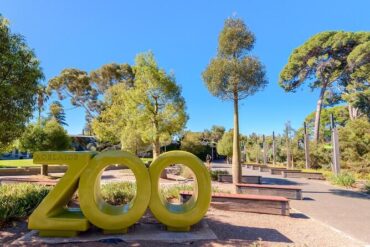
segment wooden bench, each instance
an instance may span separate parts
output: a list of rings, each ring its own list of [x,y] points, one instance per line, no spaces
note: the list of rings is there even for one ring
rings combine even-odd
[[[261,176],[257,176],[243,175],[242,178],[242,183],[253,184],[261,184]],[[226,174],[218,174],[218,181],[221,182],[231,183],[232,181],[232,175]]]
[[[290,215],[289,214],[289,200],[283,197],[259,195],[236,194],[216,193],[212,193],[211,207],[218,209],[231,211],[246,212],[281,215],[286,216]],[[180,194],[180,200],[185,203],[192,195],[193,191],[181,191]]]
[[[237,192],[237,193],[244,194],[262,195],[279,196],[284,197],[289,199],[300,200],[302,199],[302,192],[301,188],[296,187],[292,186],[269,185],[261,184],[236,184]]]
[[[45,179],[27,178],[3,178],[1,179],[0,180],[0,184],[5,184],[24,183],[29,183],[42,185],[51,186],[55,186],[58,182],[58,180]]]
[[[282,171],[282,176],[285,178],[305,178],[310,179],[325,180],[325,178],[322,173],[318,172],[300,172],[288,170],[284,171]]]
[[[273,175],[282,175],[282,171],[290,171],[297,172],[301,172],[301,170],[295,169],[278,168],[277,168],[270,168],[270,173]]]

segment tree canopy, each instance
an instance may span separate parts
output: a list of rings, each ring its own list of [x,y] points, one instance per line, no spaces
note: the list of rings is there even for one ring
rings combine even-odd
[[[26,150],[31,152],[40,151],[62,151],[67,150],[71,148],[71,140],[67,133],[63,128],[57,121],[53,120],[43,121],[42,120],[41,124],[30,124],[26,129],[22,135],[20,139],[20,145],[21,149]]]
[[[49,118],[54,120],[58,122],[60,125],[64,125],[68,126],[65,119],[65,114],[64,109],[62,105],[59,101],[53,101],[51,105],[50,103],[49,110]]]
[[[36,94],[39,82],[44,77],[39,63],[32,49],[28,47],[24,39],[21,35],[12,33],[9,27],[7,20],[0,15],[0,100],[0,110],[1,114],[0,123],[0,149],[7,147],[13,141],[20,136],[25,128],[25,124],[32,116],[33,111],[36,101]]]
[[[288,92],[293,92],[306,81],[311,89],[320,88],[320,95],[317,104],[315,123],[314,139],[317,142],[319,138],[320,115],[323,102],[325,99],[332,103],[338,103],[342,98],[343,90],[337,91],[341,86],[345,88],[351,82],[347,79],[350,77],[351,71],[349,68],[347,59],[351,53],[358,46],[370,40],[370,32],[354,32],[331,31],[319,33],[313,36],[301,46],[295,49],[289,58],[288,62],[281,72],[279,82],[280,86]]]
[[[164,70],[159,68],[154,58],[154,54],[150,53],[139,54],[136,58],[133,68],[135,76],[133,86],[118,84],[111,87],[107,92],[105,100],[106,107],[93,123],[93,127],[95,132],[99,138],[104,138],[103,134],[112,139],[118,140],[115,136],[119,136],[123,148],[129,143],[151,143],[153,147],[153,156],[158,157],[160,150],[160,144],[171,139],[173,135],[179,133],[185,126],[188,117],[185,111],[185,101],[181,94],[181,88],[176,84],[174,76],[167,74]],[[118,127],[119,131],[115,132]]]

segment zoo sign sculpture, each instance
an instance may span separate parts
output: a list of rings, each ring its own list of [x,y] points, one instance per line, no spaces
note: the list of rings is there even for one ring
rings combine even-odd
[[[149,206],[150,210],[157,220],[167,226],[169,231],[190,231],[190,226],[200,221],[208,210],[211,199],[211,181],[207,168],[203,165],[202,161],[192,154],[184,151],[173,151],[162,154],[147,168],[139,158],[127,152],[121,151],[110,151],[102,153],[88,152],[35,152],[34,157],[34,164],[64,164],[68,166],[68,170],[55,187],[29,217],[28,229],[39,230],[40,236],[65,237],[75,236],[80,232],[88,230],[91,223],[97,227],[102,229],[104,233],[126,233],[127,229],[141,218]],[[100,189],[100,179],[105,167],[114,164],[122,164],[131,169],[136,178],[136,184],[137,188],[136,195],[129,204],[114,206],[104,201]],[[159,188],[160,175],[164,168],[172,164],[183,164],[189,167],[195,174],[195,188],[192,198],[183,204],[179,205],[170,204],[160,193]],[[66,206],[77,189],[79,197],[80,208],[67,208]]]

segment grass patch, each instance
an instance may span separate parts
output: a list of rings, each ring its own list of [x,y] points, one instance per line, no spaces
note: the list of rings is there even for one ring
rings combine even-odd
[[[26,217],[30,215],[36,207],[40,204],[43,199],[49,192],[52,188],[50,187],[25,183],[19,184],[8,184],[0,186],[0,227],[9,221]]]
[[[33,159],[20,159],[16,160],[0,160],[0,168],[3,167],[20,167],[37,166],[41,166],[38,164],[33,164]]]
[[[356,182],[356,178],[355,175],[349,172],[343,172],[338,175],[333,175],[330,177],[330,181],[334,184],[341,186],[348,187],[352,187],[352,185]]]

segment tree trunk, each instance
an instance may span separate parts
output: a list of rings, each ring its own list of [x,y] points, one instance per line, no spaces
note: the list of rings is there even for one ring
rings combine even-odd
[[[351,106],[353,105],[348,104],[349,115],[351,120],[354,120],[358,118],[359,116],[359,109],[355,107]]]
[[[326,87],[327,83],[323,83],[323,87],[321,89],[319,99],[317,102],[316,114],[315,116],[314,133],[314,140],[315,144],[317,144],[319,140],[319,136],[320,122],[321,111],[322,107],[322,103],[326,89]]]
[[[46,176],[48,176],[48,165],[44,165],[44,163],[41,167],[41,175]]]
[[[153,160],[155,160],[160,154],[160,145],[159,138],[156,138],[156,139],[153,144]]]
[[[233,143],[233,153],[232,160],[233,184],[240,183],[241,179],[241,174],[240,157],[240,153],[239,132],[239,126],[238,105],[238,94],[235,88],[234,91],[234,122]]]
[[[276,152],[275,139],[275,135],[273,131],[273,140],[272,144],[273,158],[273,165],[277,164],[276,163]]]

